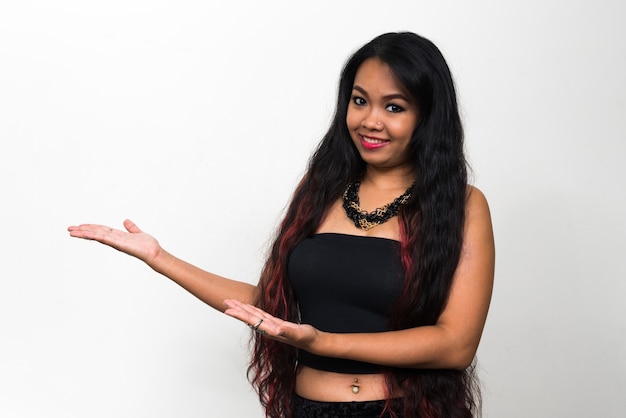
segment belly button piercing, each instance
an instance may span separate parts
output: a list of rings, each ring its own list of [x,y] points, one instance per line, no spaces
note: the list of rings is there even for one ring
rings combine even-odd
[[[358,378],[354,378],[354,383],[352,385],[352,391],[354,394],[358,394],[360,389],[359,385],[358,384]]]

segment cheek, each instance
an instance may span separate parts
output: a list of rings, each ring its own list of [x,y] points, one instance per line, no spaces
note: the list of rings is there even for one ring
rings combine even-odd
[[[346,124],[348,128],[349,131],[352,131],[359,127],[360,122],[357,114],[349,109],[348,110],[346,118]]]
[[[397,123],[389,124],[387,126],[388,131],[393,135],[399,138],[405,138],[410,139],[412,136],[416,128],[417,124],[412,121],[398,121]]]

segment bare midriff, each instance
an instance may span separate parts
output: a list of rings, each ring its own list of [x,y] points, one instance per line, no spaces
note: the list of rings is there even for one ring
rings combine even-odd
[[[296,394],[304,398],[316,401],[329,402],[340,402],[363,401],[382,400],[387,398],[387,392],[385,378],[383,374],[348,374],[331,372],[314,369],[304,366],[300,366],[297,373],[295,390]],[[397,397],[396,393],[393,397]]]

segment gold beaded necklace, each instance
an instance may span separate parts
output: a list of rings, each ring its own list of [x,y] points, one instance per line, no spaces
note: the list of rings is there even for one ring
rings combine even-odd
[[[398,214],[400,206],[408,202],[412,194],[415,182],[401,195],[391,202],[368,213],[360,208],[358,193],[360,185],[360,181],[356,181],[349,183],[343,194],[343,206],[349,219],[353,221],[356,227],[360,228],[367,231],[378,225],[382,224],[394,216]]]

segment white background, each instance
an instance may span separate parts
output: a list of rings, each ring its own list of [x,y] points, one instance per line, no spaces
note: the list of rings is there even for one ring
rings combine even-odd
[[[327,1],[303,2],[113,0],[109,1],[0,1],[0,377],[0,417],[262,417],[262,411],[245,378],[248,333],[244,326],[213,311],[137,261],[97,244],[68,238],[67,225],[93,221],[119,227],[126,216],[134,220],[173,253],[210,271],[255,283],[271,236],[310,154],[332,117],[336,84],[343,61],[354,49],[384,31],[411,30],[432,39],[443,51],[456,77],[475,184],[485,192],[491,204],[497,244],[497,275],[492,307],[479,352],[485,417],[623,417],[626,391],[625,223],[626,33],[622,25],[625,8],[622,1]]]

